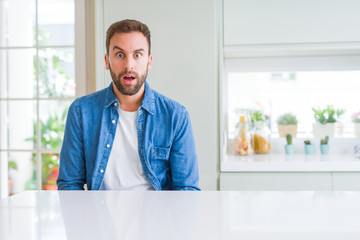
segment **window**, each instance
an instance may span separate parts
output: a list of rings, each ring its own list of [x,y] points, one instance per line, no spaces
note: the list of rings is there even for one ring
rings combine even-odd
[[[355,138],[354,127],[351,116],[360,110],[360,99],[359,95],[360,87],[358,83],[360,78],[360,58],[357,54],[346,56],[315,56],[281,57],[241,58],[225,58],[224,65],[223,90],[222,95],[225,120],[225,129],[229,140],[234,138],[236,124],[239,119],[237,115],[240,109],[251,109],[262,110],[269,119],[273,138],[278,138],[277,120],[280,115],[289,112],[295,114],[298,120],[298,138],[313,138],[312,125],[315,121],[312,108],[324,108],[328,105],[333,105],[335,109],[343,109],[345,113],[341,117],[335,137],[346,138]]]
[[[265,115],[269,117],[271,125],[272,137],[278,138],[277,120],[281,115],[289,112],[295,115],[298,121],[297,136],[303,138],[312,137],[312,124],[315,122],[313,108],[325,108],[330,104],[336,109],[342,109],[346,112],[341,116],[335,133],[335,137],[354,137],[354,126],[351,120],[351,116],[360,110],[360,86],[359,82],[360,78],[360,71],[298,71],[294,72],[230,72],[227,74],[228,86],[227,97],[229,117],[228,133],[230,137],[234,135],[235,127],[238,120],[237,111],[242,108],[259,109],[263,111]]]
[[[75,45],[75,21],[78,25],[82,20],[75,15],[75,0],[10,0],[0,0],[0,109],[1,113],[0,124],[1,131],[0,140],[2,197],[6,195],[5,190],[9,187],[9,193],[15,193],[30,189],[56,189],[56,180],[58,172],[59,158],[68,107],[80,91],[85,88],[83,82],[79,81],[77,71],[82,71],[81,66],[75,67]],[[77,60],[84,58],[81,54],[76,56]],[[6,182],[6,176],[10,178]]]
[[[239,119],[238,113],[243,109],[261,110],[269,120],[273,147],[272,153],[283,153],[282,148],[274,144],[281,145],[285,142],[279,138],[277,120],[281,114],[290,112],[296,116],[298,121],[297,134],[297,139],[314,138],[313,125],[315,121],[313,108],[325,108],[330,104],[336,109],[344,109],[344,113],[336,124],[334,137],[339,141],[345,139],[354,141],[346,148],[340,141],[339,146],[339,152],[345,149],[347,153],[352,153],[352,147],[356,142],[355,125],[352,121],[352,115],[360,110],[360,99],[359,95],[360,89],[360,55],[301,56],[262,57],[244,58],[228,57],[229,53],[225,52],[222,86],[222,103],[225,139],[226,154],[234,156],[233,145],[237,123]]]

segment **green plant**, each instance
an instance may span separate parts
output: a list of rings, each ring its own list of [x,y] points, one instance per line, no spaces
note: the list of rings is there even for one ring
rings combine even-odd
[[[281,115],[280,115],[278,119],[277,120],[278,125],[296,125],[298,122],[296,116],[290,113],[286,113]]]
[[[256,122],[261,121],[261,122],[265,121],[265,117],[262,111],[260,110],[257,110],[253,111],[251,115],[252,117],[252,122]]]
[[[38,78],[40,81],[35,81],[33,86],[36,93],[38,88],[41,96],[54,97],[62,97],[67,96],[66,89],[69,85],[75,85],[75,80],[66,73],[67,64],[72,61],[75,54],[64,49],[59,48],[55,48],[51,49],[42,49],[38,51],[38,54],[33,56],[33,75],[34,79]],[[38,33],[33,35],[37,37],[39,45],[47,45],[50,37],[50,33],[48,31],[40,29]]]
[[[304,141],[305,145],[310,145],[311,143],[311,141],[310,140],[306,140]]]
[[[316,108],[312,108],[316,122],[323,124],[329,123],[333,123],[337,122],[339,117],[345,113],[346,112],[342,109],[336,109],[336,111],[332,105],[328,105],[325,109]]]
[[[67,109],[65,109],[62,114],[60,119],[56,114],[51,114],[46,121],[40,121],[40,134],[41,148],[59,150],[62,144],[65,127],[65,120],[67,113]],[[53,178],[54,173],[57,173],[59,164],[59,153],[41,153],[42,165],[42,180],[43,184],[55,184]],[[36,131],[36,122],[34,122],[34,136],[25,140],[32,141],[35,145],[37,144]],[[36,154],[32,154],[32,160],[35,166],[36,163]]]
[[[328,144],[329,138],[327,135],[326,137],[320,140],[321,144]]]
[[[292,144],[292,135],[291,134],[287,134],[286,136],[287,144],[290,145]]]
[[[8,162],[8,170],[13,169],[13,170],[17,170],[18,168],[17,163],[14,161],[9,159]]]

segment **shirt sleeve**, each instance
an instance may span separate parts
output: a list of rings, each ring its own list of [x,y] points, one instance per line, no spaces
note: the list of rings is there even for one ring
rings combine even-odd
[[[170,155],[170,162],[172,181],[172,190],[201,190],[198,186],[199,179],[198,168],[198,163],[194,138],[189,115],[186,109],[183,106],[182,116],[178,126],[175,134],[175,138],[172,145]]]
[[[71,105],[69,109],[65,128],[64,139],[60,155],[60,164],[59,173],[57,181],[57,185],[59,190],[83,190],[85,182],[86,176],[84,153],[83,147],[84,143],[83,138],[81,122],[81,115],[79,109],[79,103],[76,99]]]

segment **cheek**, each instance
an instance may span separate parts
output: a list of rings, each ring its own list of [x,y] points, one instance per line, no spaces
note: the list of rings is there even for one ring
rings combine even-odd
[[[120,61],[115,60],[111,60],[109,63],[110,67],[113,69],[117,69],[121,68],[122,65]]]

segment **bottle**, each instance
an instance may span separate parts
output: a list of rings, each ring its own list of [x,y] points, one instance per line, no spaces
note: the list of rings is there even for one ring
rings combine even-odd
[[[244,156],[245,155],[249,155],[253,153],[253,149],[251,143],[251,127],[249,119],[250,119],[249,115],[247,114],[243,114],[242,116],[241,114],[239,121],[237,125],[235,139],[235,154]]]
[[[264,121],[255,121],[254,126],[253,138],[252,139],[254,151],[257,154],[261,154],[268,153],[271,149],[270,139],[271,137],[271,132],[266,122]]]

